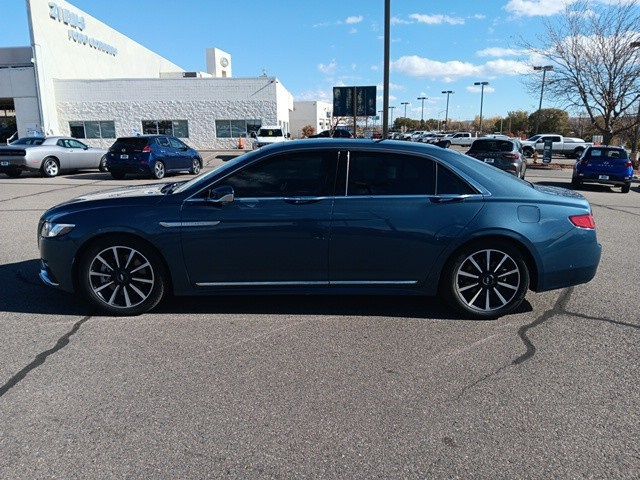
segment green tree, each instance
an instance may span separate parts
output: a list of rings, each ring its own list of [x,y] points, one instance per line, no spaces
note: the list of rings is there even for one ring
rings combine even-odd
[[[504,121],[504,131],[517,136],[524,136],[528,134],[529,128],[529,116],[528,112],[520,110],[508,112],[507,116]]]
[[[563,135],[568,134],[571,130],[569,123],[569,116],[566,111],[554,108],[540,109],[529,116],[529,125],[539,125],[537,133],[553,133]]]

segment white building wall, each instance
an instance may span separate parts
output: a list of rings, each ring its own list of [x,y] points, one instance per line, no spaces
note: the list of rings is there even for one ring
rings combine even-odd
[[[331,125],[332,109],[332,104],[328,102],[318,101],[294,101],[293,110],[291,114],[291,129],[292,137],[297,138],[302,138],[302,128],[308,125],[314,127],[316,133],[329,129]]]
[[[188,120],[189,133],[188,144],[197,149],[216,149],[237,148],[238,138],[220,139],[216,137],[215,120],[237,120],[260,119],[263,125],[277,124],[279,120],[289,123],[289,108],[291,95],[276,79],[260,77],[248,79],[203,78],[169,79],[71,80],[56,81],[57,113],[62,134],[69,135],[69,121],[96,120],[115,120],[116,136],[132,135],[142,131],[142,120]],[[113,139],[86,139],[86,142],[94,146],[108,147],[113,143]]]
[[[54,80],[61,79],[158,78],[161,71],[183,71],[183,69],[77,8],[64,0],[27,0],[30,27],[42,107],[43,129],[48,135],[62,133],[58,125]],[[84,19],[83,29],[52,17],[52,6],[72,13]],[[114,47],[118,52],[114,55],[93,47],[93,39]],[[73,37],[74,33],[82,35],[80,42]]]

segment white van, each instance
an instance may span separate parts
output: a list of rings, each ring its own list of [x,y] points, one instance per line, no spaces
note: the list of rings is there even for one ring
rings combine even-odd
[[[288,140],[290,136],[289,134],[285,134],[280,126],[262,126],[255,135],[251,134],[255,140],[254,143],[254,149],[256,149],[266,145],[283,142]]]

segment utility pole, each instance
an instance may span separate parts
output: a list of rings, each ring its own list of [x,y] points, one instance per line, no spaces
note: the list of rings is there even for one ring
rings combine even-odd
[[[440,93],[448,95],[447,96],[446,104],[445,123],[445,128],[448,128],[448,117],[449,103],[449,99],[450,95],[455,93],[454,91],[448,90],[447,91],[443,91]]]
[[[639,101],[638,111],[636,115],[636,125],[633,132],[632,145],[631,153],[631,157],[634,167],[637,167],[637,161],[638,143],[640,123],[640,103]],[[630,47],[634,49],[640,47],[640,42],[631,42]]]
[[[424,101],[429,97],[423,96],[419,97],[418,96],[417,100],[421,100],[422,104],[421,109],[421,128],[425,127],[424,126]]]
[[[404,118],[407,118],[407,107],[409,104],[409,102],[401,102],[401,106],[402,104],[404,107]]]
[[[383,92],[383,139],[386,139],[388,134],[388,114],[389,102],[390,50],[390,34],[391,12],[391,0],[385,0],[384,25],[384,69]]]
[[[554,67],[551,65],[547,65],[545,66],[535,66],[533,67],[535,71],[542,71],[543,73],[542,80],[540,97],[539,102],[539,107],[538,112],[536,116],[535,129],[534,134],[538,133],[539,126],[540,114],[542,108],[542,104],[545,84],[546,76],[546,71],[553,71]]]
[[[480,116],[479,133],[482,134],[483,109],[483,105],[484,87],[490,84],[486,81],[481,81],[483,82],[474,82],[475,87],[476,86],[481,86],[481,95],[480,112]]]

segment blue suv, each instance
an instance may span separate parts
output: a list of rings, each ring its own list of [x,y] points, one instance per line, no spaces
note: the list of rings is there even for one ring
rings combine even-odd
[[[572,186],[577,189],[584,183],[620,186],[622,193],[628,193],[630,189],[631,181],[633,177],[633,167],[631,162],[625,149],[620,147],[597,146],[599,147],[588,147],[575,165],[572,180]]]
[[[197,152],[175,137],[163,135],[150,135],[148,136],[124,137],[118,138],[107,153],[106,167],[114,179],[123,179],[127,173],[136,174],[148,174],[157,179],[163,179],[167,173],[188,172],[195,175],[199,174],[203,166],[202,158]]]

